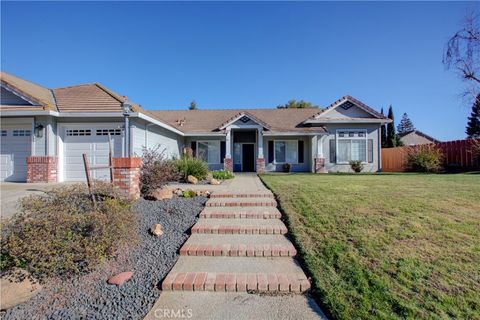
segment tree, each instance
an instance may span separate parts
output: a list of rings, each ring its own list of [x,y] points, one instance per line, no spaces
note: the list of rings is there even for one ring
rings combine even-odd
[[[413,131],[415,130],[413,123],[406,113],[404,113],[400,122],[397,127],[398,134],[400,134]]]
[[[462,80],[463,79],[469,86],[464,95],[474,94],[470,97],[473,99],[476,95],[480,86],[480,19],[479,14],[472,10],[465,18],[464,24],[463,28],[455,33],[448,41],[445,48],[443,58],[443,62],[447,69],[452,68],[456,70]]]
[[[313,104],[309,102],[304,101],[303,99],[299,101],[297,101],[294,99],[287,101],[287,104],[277,106],[278,109],[293,108],[318,108],[318,106]]]
[[[386,131],[386,126],[387,125],[383,124],[381,126],[381,147],[386,147],[386,142],[387,138]],[[382,106],[381,110],[381,114],[384,115],[384,111]]]
[[[472,105],[472,109],[471,114],[468,118],[467,126],[466,129],[466,133],[469,138],[479,138],[480,136],[480,94],[478,95],[477,95],[475,103]]]
[[[388,118],[392,120],[391,122],[387,124],[387,135],[386,146],[390,148],[396,146],[397,144],[397,136],[395,130],[394,119],[393,108],[390,104],[388,112]]]
[[[189,110],[197,110],[197,104],[195,100],[194,100],[190,103]]]

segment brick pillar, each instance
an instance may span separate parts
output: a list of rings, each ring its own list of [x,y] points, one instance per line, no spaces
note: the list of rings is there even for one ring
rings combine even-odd
[[[139,187],[141,159],[140,157],[120,157],[112,159],[113,167],[113,182],[114,186],[118,187],[124,195],[136,199],[140,197],[140,185]]]
[[[27,166],[27,183],[52,183],[57,182],[57,178],[58,158],[54,156],[31,156],[26,158]]]
[[[265,159],[263,158],[257,158],[256,161],[256,172],[259,173],[264,173],[265,171]]]
[[[315,173],[324,173],[325,171],[325,158],[315,158]]]
[[[233,172],[233,159],[231,158],[224,158],[224,170],[228,171]]]

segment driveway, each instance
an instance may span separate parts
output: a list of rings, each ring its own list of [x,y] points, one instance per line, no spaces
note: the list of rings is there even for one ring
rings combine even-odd
[[[50,183],[49,184],[43,183],[24,183],[6,182],[2,182],[0,185],[1,219],[10,218],[14,213],[18,211],[18,200],[28,195],[37,194],[58,184]]]

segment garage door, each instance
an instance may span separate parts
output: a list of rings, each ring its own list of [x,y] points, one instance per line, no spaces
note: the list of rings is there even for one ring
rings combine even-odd
[[[112,141],[113,156],[118,157],[122,157],[123,131],[121,128],[96,127],[81,127],[69,128],[67,127],[64,132],[64,163],[65,181],[86,181],[86,176],[83,161],[83,153],[88,155],[90,165],[108,165],[109,145],[109,134]],[[91,176],[95,179],[107,180],[110,178],[109,169],[93,170]]]
[[[31,153],[31,130],[24,128],[9,128],[0,130],[1,147],[0,162],[0,181],[26,181],[26,176],[27,170],[26,159]]]

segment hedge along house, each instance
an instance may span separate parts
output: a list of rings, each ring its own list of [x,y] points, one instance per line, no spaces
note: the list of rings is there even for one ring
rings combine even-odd
[[[55,89],[49,89],[3,72],[1,76],[1,177],[1,181],[59,182],[85,180],[82,154],[88,154],[90,162],[95,165],[107,164],[110,136],[114,157],[141,156],[143,148],[161,147],[169,157],[179,157],[188,147],[195,156],[206,161],[211,169],[223,169],[248,172],[281,171],[284,163],[289,163],[293,172],[350,172],[349,160],[361,160],[365,165],[365,171],[373,172],[380,171],[380,125],[390,121],[374,110],[350,96],[343,97],[325,109],[310,108],[304,109],[184,110],[146,110],[99,84],[87,84]],[[103,179],[108,177],[108,170],[94,171],[94,178]],[[38,166],[44,174],[33,174]]]

